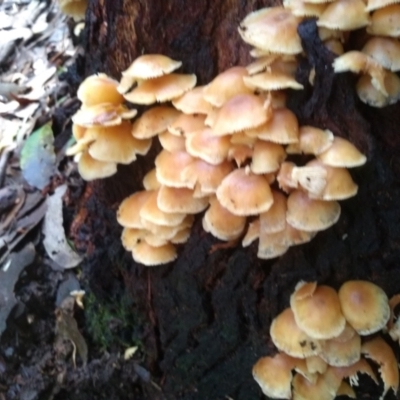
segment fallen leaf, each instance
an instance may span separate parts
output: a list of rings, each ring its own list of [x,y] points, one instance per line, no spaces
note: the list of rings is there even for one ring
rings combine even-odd
[[[0,269],[0,338],[6,327],[6,321],[9,314],[17,302],[14,293],[14,287],[18,280],[20,273],[29,265],[33,262],[36,253],[33,244],[29,242],[21,251],[10,254]]]
[[[45,237],[43,243],[47,253],[51,259],[64,269],[76,267],[83,259],[68,245],[63,225],[62,206],[62,197],[66,191],[67,187],[65,184],[57,188],[54,194],[48,197],[47,204],[48,208],[45,217],[42,231]]]
[[[54,151],[54,140],[51,123],[47,123],[37,130],[32,133],[27,139],[21,151],[21,156],[20,163],[23,176],[29,184],[41,190],[49,184],[51,178],[56,171],[56,157]]]

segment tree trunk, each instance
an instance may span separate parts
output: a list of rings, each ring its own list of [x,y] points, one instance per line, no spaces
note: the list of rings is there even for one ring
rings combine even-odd
[[[257,243],[244,250],[238,242],[228,247],[201,230],[201,217],[197,217],[190,240],[181,247],[177,261],[170,265],[150,268],[135,264],[119,243],[121,230],[115,220],[115,210],[121,200],[135,190],[140,190],[142,177],[152,166],[157,149],[131,166],[121,168],[116,176],[88,186],[79,221],[74,226],[76,236],[81,242],[85,231],[93,251],[89,261],[91,285],[98,295],[121,289],[115,282],[114,261],[123,258],[125,267],[121,270],[125,285],[139,306],[146,310],[148,320],[145,362],[161,388],[160,398],[180,400],[228,399],[245,400],[262,398],[261,392],[251,375],[252,366],[259,357],[274,353],[274,347],[269,336],[269,326],[273,318],[289,304],[290,294],[299,280],[314,281],[338,288],[346,279],[368,279],[381,286],[389,296],[400,291],[399,268],[400,251],[399,162],[400,141],[398,131],[400,124],[400,108],[398,104],[381,109],[373,109],[362,104],[355,96],[355,78],[349,74],[334,75],[331,66],[333,56],[318,39],[315,22],[302,23],[300,31],[306,55],[301,62],[297,77],[306,90],[290,94],[289,106],[296,114],[301,123],[330,129],[336,135],[348,138],[369,156],[367,165],[350,171],[359,188],[357,196],[341,203],[342,213],[339,222],[331,228],[318,234],[310,243],[292,248],[283,256],[269,261],[257,259]],[[85,75],[103,71],[119,79],[120,73],[139,55],[145,53],[161,53],[183,62],[183,72],[197,74],[199,84],[207,83],[218,73],[234,65],[246,65],[249,61],[249,47],[238,37],[237,26],[247,13],[262,7],[277,5],[277,1],[251,1],[229,0],[222,1],[144,0],[91,0],[86,20]],[[357,390],[359,397],[377,398],[381,390],[368,382]],[[311,87],[307,80],[312,67],[316,70],[315,85]],[[154,393],[147,398],[157,398]]]

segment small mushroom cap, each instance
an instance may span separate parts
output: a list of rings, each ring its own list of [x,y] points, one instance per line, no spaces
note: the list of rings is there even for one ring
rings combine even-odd
[[[367,28],[367,33],[377,36],[380,35],[385,36],[396,37],[400,36],[400,4],[393,4],[375,11],[372,15],[371,20],[371,24]]]
[[[367,11],[371,11],[383,8],[390,5],[399,3],[399,0],[368,0],[367,3],[367,8],[366,6]]]
[[[246,69],[248,73],[243,76],[253,75],[261,72],[265,72],[273,63],[281,57],[279,54],[268,54],[257,59],[250,64],[246,66]],[[289,57],[289,60],[293,61],[295,57],[291,56],[283,56],[285,57]]]
[[[158,102],[164,102],[169,101],[181,96],[195,86],[196,82],[196,75],[176,74],[169,74],[141,82],[138,86],[131,91],[125,94],[124,97],[127,101],[137,104],[149,105]]]
[[[144,227],[141,219],[139,214],[142,206],[147,202],[151,195],[153,191],[144,190],[135,193],[132,195],[124,199],[120,205],[117,212],[117,219],[118,223],[124,227],[128,228],[143,229]]]
[[[167,131],[163,131],[165,132],[158,134],[158,138],[162,147],[169,152],[184,151],[186,150],[185,139],[184,137],[174,135]]]
[[[194,161],[193,157],[185,151],[180,151],[171,153],[166,150],[162,150],[155,159],[156,173],[157,180],[163,185],[166,185],[174,187],[187,187],[187,183],[181,177],[181,171],[187,166]]]
[[[265,50],[272,53],[285,54],[297,54],[301,52],[302,48],[300,38],[297,33],[297,29],[300,19],[292,14],[291,11],[281,7],[268,7],[248,14],[245,19],[241,22],[238,30],[243,40],[248,43],[254,46]]]
[[[246,224],[246,217],[234,215],[221,205],[216,197],[212,197],[210,200],[210,206],[205,213],[202,221],[204,230],[211,233],[215,237],[221,240],[228,241],[238,238],[244,231]]]
[[[324,27],[332,29],[339,29],[345,31],[358,29],[368,25],[369,23],[369,15],[366,9],[365,4],[362,0],[336,0],[328,5],[316,23],[320,27]]]
[[[299,190],[295,190],[289,194],[287,202],[287,212],[286,219],[288,223],[299,230],[310,231],[318,231],[327,229],[331,226],[336,223],[340,216],[341,207],[337,201],[327,201],[312,199],[308,197],[307,193]]]
[[[321,16],[327,5],[326,3],[312,3],[306,2],[302,0],[283,0],[283,4],[285,8],[289,8],[291,10],[293,15],[300,17],[317,17]]]
[[[346,282],[342,285],[339,291],[339,297],[343,313],[349,324],[361,335],[371,334],[378,331],[384,327],[390,318],[390,309],[388,299],[384,291],[379,287],[371,282],[354,280]]]
[[[219,110],[212,128],[214,133],[219,136],[229,134],[243,130],[257,127],[266,122],[272,117],[272,109],[268,102],[264,102],[262,98],[258,96],[250,94],[240,94],[227,101]]]
[[[257,140],[254,146],[252,157],[252,162],[250,167],[252,171],[257,174],[269,173],[277,171],[280,167],[281,163],[285,160],[286,156],[285,149],[281,145],[274,143],[261,140]]]
[[[297,82],[293,76],[285,72],[279,71],[269,71],[242,78],[246,86],[253,90],[261,90],[268,91],[272,90],[291,89],[300,90],[305,89],[303,85]]]
[[[328,364],[321,357],[316,355],[317,356],[311,356],[306,358],[306,360],[307,370],[312,374],[316,373],[323,374],[325,373],[328,367]]]
[[[151,139],[140,140],[131,136],[131,124],[125,120],[119,125],[108,127],[93,127],[87,129],[87,133],[92,133],[97,139],[89,146],[89,153],[94,158],[101,161],[115,162],[123,164],[129,164],[136,159],[136,153],[146,155],[151,146]]]
[[[332,145],[334,137],[333,133],[329,130],[323,130],[315,127],[309,126],[303,126],[299,128],[299,134],[298,151],[302,153],[307,154],[317,155],[325,151]],[[287,152],[291,154],[289,147],[288,145]]]
[[[185,136],[190,133],[206,128],[205,121],[205,115],[197,115],[180,114],[167,128],[170,133],[179,136]]]
[[[123,247],[128,251],[132,251],[133,248],[142,240],[143,240],[146,235],[146,231],[142,229],[128,228],[124,228],[122,232],[121,239]]]
[[[146,266],[154,266],[168,263],[173,261],[177,258],[177,254],[176,249],[174,245],[170,243],[157,247],[151,246],[146,241],[142,241],[133,248],[132,253],[133,258],[135,262],[142,264]]]
[[[184,94],[180,97],[173,100],[172,103],[174,107],[186,114],[207,114],[212,110],[212,105],[204,99],[203,92],[203,86],[199,86],[190,90]]]
[[[158,181],[156,175],[156,169],[154,168],[148,172],[144,177],[142,183],[143,181],[143,185],[146,191],[156,190],[160,188],[162,186],[161,185]]]
[[[281,164],[277,177],[275,178],[278,182],[279,187],[285,192],[288,193],[292,191],[294,189],[298,188],[298,181],[293,179],[292,175],[293,169],[297,166],[292,162],[288,162],[286,161]]]
[[[114,175],[117,171],[117,164],[114,162],[105,162],[94,159],[89,153],[87,149],[81,153],[81,156],[78,163],[78,171],[82,178],[87,181],[104,178]]]
[[[186,243],[190,236],[191,230],[189,226],[188,228],[184,228],[180,230],[171,238],[170,242],[173,244],[181,244]]]
[[[149,79],[159,77],[163,75],[169,74],[180,67],[183,64],[179,61],[176,61],[164,55],[156,54],[148,54],[137,57],[133,62],[128,68],[128,69],[122,72],[123,76],[127,76],[137,80]]]
[[[155,245],[150,243],[156,240],[159,242],[164,241],[170,241],[177,233],[183,229],[190,227],[193,223],[193,215],[187,215],[184,219],[181,224],[174,226],[166,226],[155,224],[147,220],[142,219],[143,228],[150,232],[153,237],[152,238],[151,242],[147,239],[150,237],[146,234],[145,240],[151,245],[157,247],[161,246],[162,244]]]
[[[206,128],[186,135],[186,148],[188,153],[194,157],[197,157],[211,164],[218,164],[227,159],[229,150],[231,146],[230,137],[226,135],[224,136],[215,136],[212,129]]]
[[[265,123],[253,129],[246,130],[246,134],[252,137],[256,137],[262,140],[280,144],[286,144],[297,143],[299,140],[299,127],[297,118],[293,112],[286,108],[274,109],[272,117]]]
[[[101,73],[96,75],[92,75],[86,78],[80,85],[77,92],[77,96],[79,100],[87,106],[91,106],[103,103],[109,103],[118,105],[122,103],[124,99],[121,94],[117,90],[118,82],[115,80],[107,76],[106,74]]]
[[[257,219],[251,222],[250,222],[246,233],[242,241],[242,246],[245,247],[249,246],[252,242],[258,239],[260,235],[260,221],[261,220]]]
[[[165,131],[168,127],[180,114],[177,110],[171,107],[165,106],[157,106],[150,109],[144,112],[141,117],[136,120],[133,124],[131,134],[138,139],[147,139],[155,136]]]
[[[272,193],[273,199],[273,203],[269,210],[260,214],[260,228],[261,232],[269,233],[274,233],[282,231],[286,228],[286,196],[279,191],[273,190]]]
[[[331,146],[325,151],[317,156],[317,157],[323,164],[334,167],[343,167],[350,168],[360,166],[366,163],[366,156],[361,153],[352,143],[345,139],[339,137],[335,137]]]
[[[291,388],[292,374],[291,370],[293,369],[294,365],[292,358],[283,353],[279,353],[272,357],[261,357],[253,367],[253,376],[254,378],[261,388],[262,392],[267,396],[275,398],[291,399]]]
[[[319,355],[324,360],[330,365],[339,367],[344,366],[348,366],[353,364],[359,360],[361,356],[361,340],[360,336],[356,332],[348,341],[340,342],[334,339],[327,340],[322,343],[322,350]]]
[[[362,52],[368,55],[374,59],[383,67],[391,71],[400,71],[400,42],[393,38],[378,37],[374,37],[369,39],[362,49]]]
[[[206,101],[216,107],[220,107],[234,96],[241,94],[251,94],[252,90],[245,85],[242,78],[249,75],[245,67],[236,66],[231,68],[230,68],[218,75],[207,85],[203,89],[203,95]]]
[[[362,357],[360,360],[353,364],[349,366],[345,367],[329,367],[330,372],[340,379],[349,378],[352,385],[358,385],[358,379],[357,374],[360,373],[369,375],[374,382],[378,385],[379,384],[376,376],[369,363]]]
[[[264,176],[254,174],[242,168],[233,171],[223,180],[216,193],[218,199],[222,206],[229,210],[232,214],[243,216],[255,215],[267,211],[273,205],[273,198],[271,190],[267,180]],[[242,195],[246,192],[246,196]]]
[[[399,370],[396,358],[391,347],[380,337],[378,336],[364,343],[363,343],[361,351],[366,357],[371,359],[379,365],[379,371],[384,384],[384,391],[380,399],[382,399],[391,388],[396,395],[399,385]]]
[[[321,341],[312,338],[299,328],[295,321],[293,312],[291,308],[287,308],[277,316],[272,322],[270,329],[270,335],[273,342],[279,350],[293,357],[301,358],[305,358],[310,356],[319,354],[321,350]]]
[[[327,49],[333,53],[337,55],[341,55],[344,54],[344,48],[342,43],[337,39],[330,39],[325,41],[324,40],[324,44]]]
[[[339,298],[335,290],[327,286],[322,285],[317,287],[311,296],[298,299],[295,294],[291,296],[290,304],[294,314],[297,326],[310,336],[317,339],[330,339],[339,335],[345,328],[346,321],[341,311]]]
[[[296,285],[295,290],[292,295],[293,299],[293,301],[296,301],[304,299],[310,297],[315,291],[317,287],[317,282],[311,282],[299,281]]]
[[[159,190],[157,200],[158,207],[162,210],[169,213],[175,213],[196,214],[206,209],[209,203],[208,198],[193,198],[193,190],[186,188],[181,188],[162,186]]]

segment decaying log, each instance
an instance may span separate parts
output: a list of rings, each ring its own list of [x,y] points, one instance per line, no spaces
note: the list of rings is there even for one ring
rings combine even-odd
[[[135,190],[141,189],[140,183],[144,173],[151,169],[156,149],[130,167],[121,168],[117,176],[92,184],[93,193],[84,201],[88,213],[77,231],[77,239],[87,233],[95,249],[87,262],[91,286],[98,295],[124,289],[115,277],[112,266],[116,259],[123,258],[127,268],[123,270],[124,284],[138,304],[146,311],[149,322],[145,362],[162,389],[159,398],[182,400],[227,399],[243,400],[263,398],[251,375],[251,367],[259,357],[275,352],[268,333],[271,319],[287,306],[290,294],[299,280],[314,280],[337,287],[346,280],[353,278],[368,279],[382,286],[389,296],[400,291],[400,217],[399,196],[400,108],[398,104],[382,109],[372,109],[360,103],[354,92],[354,77],[348,74],[334,76],[331,65],[334,55],[324,48],[317,36],[314,21],[308,21],[301,25],[300,32],[306,54],[297,73],[306,90],[291,94],[289,106],[297,115],[301,123],[331,129],[335,134],[349,139],[368,155],[368,164],[351,172],[359,187],[358,196],[341,203],[342,214],[338,223],[330,229],[320,233],[308,244],[292,248],[282,257],[269,261],[262,261],[256,258],[256,244],[244,250],[240,245],[224,246],[201,229],[201,218],[197,218],[190,241],[180,249],[178,260],[174,264],[150,269],[134,263],[122,248],[119,240],[121,229],[115,221],[115,211],[119,201]],[[241,41],[237,32],[238,23],[250,11],[278,3],[273,1],[250,1],[228,0],[218,2],[169,0],[91,0],[86,20],[87,31],[84,75],[102,71],[116,77],[141,53],[161,53],[183,61],[183,71],[197,74],[199,83],[207,83],[219,72],[233,65],[244,65],[249,61],[248,46]],[[359,398],[378,398],[379,389],[367,382],[358,389]],[[311,87],[307,80],[312,66],[316,71],[315,87]]]

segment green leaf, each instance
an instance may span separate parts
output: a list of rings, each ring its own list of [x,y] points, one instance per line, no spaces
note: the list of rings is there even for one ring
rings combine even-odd
[[[56,158],[54,150],[54,139],[51,125],[51,121],[32,133],[27,139],[21,151],[20,165],[21,167],[23,176],[29,184],[41,190],[49,184],[51,178],[56,171]]]

